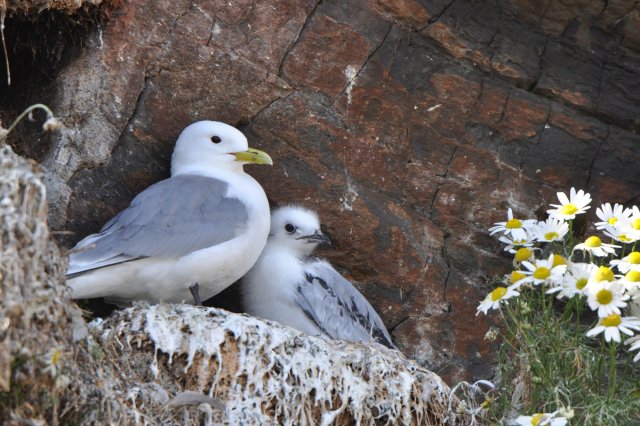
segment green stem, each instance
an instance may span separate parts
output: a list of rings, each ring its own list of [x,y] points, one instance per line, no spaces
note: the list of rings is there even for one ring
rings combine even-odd
[[[605,358],[605,345],[604,337],[600,339],[600,353],[596,360],[596,365],[597,377],[602,378],[604,377],[603,365],[603,361]],[[604,380],[598,380],[599,388],[599,393],[603,395],[603,384]]]
[[[546,292],[546,287],[544,282],[540,284],[541,288],[541,294],[543,311],[545,327],[545,331],[549,336],[551,332],[550,327],[550,315],[552,307],[552,302],[547,307]]]
[[[568,222],[569,228],[568,236],[569,236],[566,246],[570,249],[572,249],[573,237],[573,221],[571,218]]]
[[[611,399],[615,392],[616,376],[616,362],[617,342],[611,342],[609,348],[609,369],[608,392],[608,401]]]
[[[504,308],[507,314],[506,317],[502,309],[499,310],[500,314],[505,325],[507,329],[507,337],[505,340],[509,345],[512,349],[515,354],[520,351],[513,342],[518,342],[519,340],[518,335],[522,336],[523,332],[519,326],[519,322],[518,322],[510,304],[505,304]],[[519,303],[516,299],[515,303]],[[515,330],[513,326],[513,325],[515,325]]]
[[[575,347],[578,347],[580,335],[581,333],[580,320],[580,316],[583,306],[583,304],[581,299],[578,295],[574,296],[574,297],[576,308],[576,320],[575,341]]]

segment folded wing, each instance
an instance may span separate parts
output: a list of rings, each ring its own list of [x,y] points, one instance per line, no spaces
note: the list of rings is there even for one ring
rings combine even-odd
[[[154,184],[134,198],[129,207],[118,214],[105,225],[99,233],[88,236],[77,244],[71,252],[67,274],[72,276],[79,273],[98,268],[150,256],[167,257],[180,257],[197,250],[213,246],[230,240],[246,231],[248,219],[248,214],[245,206],[240,200],[226,196],[228,184],[221,180],[195,175],[179,175]]]
[[[390,348],[395,348],[390,336],[378,314],[363,296],[327,262],[320,260],[315,260],[305,264],[305,279],[299,283],[296,293],[296,300],[298,304],[308,317],[326,334],[332,338],[359,341],[367,341],[374,340]]]

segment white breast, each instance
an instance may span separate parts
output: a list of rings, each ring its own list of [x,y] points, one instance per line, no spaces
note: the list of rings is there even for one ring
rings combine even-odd
[[[243,298],[243,304],[246,312],[254,316],[275,321],[292,327],[309,334],[316,335],[320,334],[320,329],[306,315],[300,308],[295,299],[295,293],[298,283],[305,278],[301,262],[288,252],[281,250],[276,250],[268,245],[256,264],[242,280]]]

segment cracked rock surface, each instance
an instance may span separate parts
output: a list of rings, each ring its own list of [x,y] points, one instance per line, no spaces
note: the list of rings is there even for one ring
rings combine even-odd
[[[375,306],[404,354],[451,380],[491,376],[494,346],[483,339],[491,320],[475,316],[477,303],[489,290],[489,278],[509,272],[509,261],[485,229],[502,219],[509,206],[519,215],[534,216],[555,199],[555,192],[575,186],[591,192],[596,202],[638,203],[640,124],[640,11],[634,1],[585,1],[542,2],[523,0],[478,2],[458,0],[335,0],[131,1],[114,10],[110,22],[94,28],[85,41],[80,53],[69,60],[50,85],[51,106],[68,126],[39,159],[46,166],[51,228],[69,232],[58,239],[68,246],[97,229],[147,186],[167,176],[172,145],[182,128],[195,120],[214,119],[234,124],[247,134],[251,146],[266,150],[274,158],[274,168],[246,168],[261,182],[273,204],[296,202],[317,209],[338,250],[326,254]]]

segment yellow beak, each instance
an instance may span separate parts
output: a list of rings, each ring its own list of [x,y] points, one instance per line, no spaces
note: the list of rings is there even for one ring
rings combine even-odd
[[[266,153],[256,149],[250,148],[246,151],[233,153],[238,161],[250,163],[261,164],[273,165],[273,162],[270,156]]]

